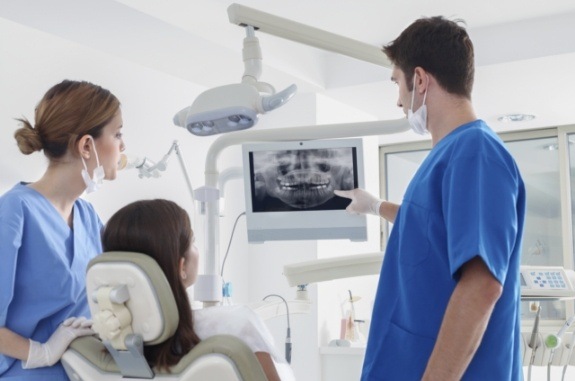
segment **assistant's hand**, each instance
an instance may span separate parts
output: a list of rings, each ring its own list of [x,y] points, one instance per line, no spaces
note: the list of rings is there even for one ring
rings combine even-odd
[[[78,337],[90,335],[96,333],[91,329],[92,321],[82,317],[71,317],[64,321],[51,336],[47,342],[43,344],[30,340],[30,347],[27,361],[23,365],[23,369],[29,369],[53,365],[60,360],[65,351],[73,340]]]
[[[351,190],[334,190],[334,193],[338,196],[348,198],[352,200],[346,209],[348,212],[358,214],[372,214],[377,216],[381,216],[379,212],[382,201],[364,190],[359,188]]]

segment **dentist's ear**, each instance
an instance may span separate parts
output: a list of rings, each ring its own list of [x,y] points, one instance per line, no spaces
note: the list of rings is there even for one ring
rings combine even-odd
[[[428,89],[429,83],[429,75],[426,70],[419,66],[414,69],[414,76],[416,76],[415,82],[414,83],[418,93],[422,94]]]

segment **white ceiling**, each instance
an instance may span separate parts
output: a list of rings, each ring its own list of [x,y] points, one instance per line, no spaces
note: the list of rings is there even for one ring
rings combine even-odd
[[[408,25],[418,17],[439,15],[464,19],[475,46],[477,67],[473,98],[478,113],[498,131],[569,124],[575,124],[573,85],[575,81],[575,4],[572,0],[494,0],[471,1],[449,0],[357,0],[353,1],[333,0],[237,0],[240,4],[377,46],[389,43]],[[228,0],[0,0],[0,17],[50,33],[121,57],[207,87],[240,82],[243,71],[241,52],[244,30],[229,23],[226,9],[232,3]],[[396,87],[390,83],[388,69],[306,46],[274,36],[257,33],[262,48],[264,68],[260,79],[282,89],[293,83],[297,84],[300,92],[317,92],[363,110],[374,119],[390,119],[404,116],[396,106]],[[497,122],[496,118],[504,113],[533,113],[538,117],[533,121],[511,125]]]

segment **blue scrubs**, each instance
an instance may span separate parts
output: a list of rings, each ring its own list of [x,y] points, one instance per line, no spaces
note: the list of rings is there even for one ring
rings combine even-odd
[[[75,203],[73,210],[73,229],[71,229],[54,207],[44,196],[22,182],[0,197],[0,325],[24,337],[43,343],[47,341],[60,323],[70,316],[90,316],[85,291],[85,273],[88,261],[102,251],[100,233],[103,225],[91,204],[79,198]],[[0,379],[36,381],[55,380],[69,380],[59,362],[55,366],[24,370],[19,360],[0,354]]]
[[[457,283],[461,266],[476,256],[481,258],[494,276],[503,286],[503,293],[495,307],[483,339],[462,380],[522,380],[520,333],[520,285],[518,280],[525,209],[525,189],[518,168],[499,138],[481,119],[459,127],[437,143],[420,167],[409,185],[399,210],[387,245],[375,302],[361,380],[365,381],[386,380],[420,380],[432,352],[449,299]]]

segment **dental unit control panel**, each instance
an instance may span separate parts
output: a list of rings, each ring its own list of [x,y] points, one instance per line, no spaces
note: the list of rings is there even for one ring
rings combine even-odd
[[[575,271],[566,269],[558,266],[521,266],[520,272],[521,290],[522,299],[541,299],[566,298],[575,298]]]

